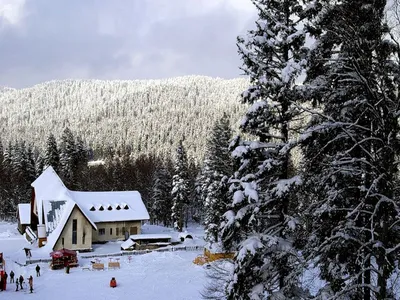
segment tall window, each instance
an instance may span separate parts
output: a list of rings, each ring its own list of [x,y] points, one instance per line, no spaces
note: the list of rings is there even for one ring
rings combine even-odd
[[[105,229],[103,228],[99,228],[99,235],[105,235]]]
[[[119,228],[117,226],[116,231],[116,235],[119,236]]]
[[[83,232],[82,239],[82,244],[85,244],[85,238],[86,234],[87,233]]]
[[[112,235],[112,228],[110,228],[110,235]]]
[[[77,244],[77,219],[73,219],[72,232],[72,244]]]

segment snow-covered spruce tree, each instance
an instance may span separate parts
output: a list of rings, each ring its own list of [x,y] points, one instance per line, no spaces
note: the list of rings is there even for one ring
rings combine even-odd
[[[176,151],[176,155],[174,163],[174,172],[172,184],[172,190],[171,192],[173,205],[172,208],[172,212],[171,216],[173,221],[174,228],[181,232],[183,230],[184,220],[184,215],[190,192],[189,189],[188,168],[188,164],[186,152],[183,146],[182,141],[180,141]]]
[[[152,221],[156,224],[163,223],[164,226],[169,226],[171,223],[171,210],[172,202],[171,198],[172,180],[171,176],[167,168],[162,164],[155,172],[153,181],[151,197],[151,201],[150,214]]]
[[[219,226],[221,222],[222,215],[226,212],[231,201],[228,195],[228,184],[227,179],[233,172],[231,154],[228,148],[230,140],[232,139],[232,131],[230,127],[228,115],[224,114],[214,125],[210,136],[207,142],[205,156],[200,179],[201,185],[201,195],[204,202],[204,222],[206,235],[205,239],[210,245],[216,243],[220,244],[220,231]]]
[[[4,154],[3,145],[0,141],[0,179],[1,177],[0,184],[0,219],[2,220],[6,220],[9,216],[9,212],[12,212],[12,206],[10,202],[11,197],[10,196],[10,186],[11,186],[10,182],[11,180],[8,175],[9,173],[6,164],[4,160]]]
[[[38,153],[35,164],[35,170],[36,178],[40,176],[42,173],[45,167],[43,155],[42,157],[41,153]]]
[[[48,166],[52,166],[54,170],[58,173],[59,173],[60,165],[60,155],[57,144],[56,140],[53,134],[51,133],[48,138],[46,144],[44,159],[44,167],[47,168]]]
[[[292,123],[299,114],[297,107],[299,100],[296,84],[296,80],[300,74],[304,63],[303,48],[305,38],[300,26],[302,9],[299,1],[289,0],[274,1],[270,0],[253,0],[259,12],[259,19],[256,23],[256,29],[249,31],[247,39],[239,38],[238,45],[244,64],[242,68],[246,74],[250,76],[251,87],[242,94],[243,102],[251,105],[241,125],[242,131],[255,139],[247,141],[235,140],[233,155],[238,161],[239,165],[231,182],[230,190],[233,194],[232,209],[225,213],[226,220],[223,224],[223,241],[227,247],[237,244],[234,274],[227,288],[227,299],[302,299],[305,293],[300,289],[299,276],[295,271],[302,271],[296,263],[298,259],[298,253],[294,247],[292,234],[297,223],[294,212],[289,210],[294,190],[301,181],[292,172],[290,151],[294,145],[291,140],[295,134]]]
[[[203,214],[204,207],[203,203],[199,197],[196,190],[197,186],[196,180],[199,173],[200,168],[192,156],[188,161],[188,168],[189,190],[189,200],[186,211],[186,220],[185,226],[187,226],[187,222],[192,221],[197,223],[201,223],[204,213]]]
[[[304,175],[310,201],[308,211],[311,236],[303,253],[321,270],[321,277],[329,283],[320,294],[320,299],[394,299],[388,289],[388,279],[393,273],[400,249],[399,210],[399,199],[394,193],[398,175],[397,160],[399,156],[399,84],[398,45],[390,40],[383,17],[386,1],[364,0],[345,0],[337,2],[319,1],[322,9],[308,28],[316,40],[316,46],[311,53],[305,88],[309,93],[309,99],[319,106],[304,136]]]
[[[65,128],[61,137],[60,150],[60,176],[62,177],[63,181],[67,187],[71,189],[74,184],[74,165],[76,153],[76,148],[75,139],[73,134],[69,128]]]
[[[12,185],[14,190],[14,194],[15,210],[18,203],[30,202],[29,201],[31,194],[31,189],[30,185],[36,177],[35,164],[33,153],[32,146],[28,145],[28,147],[24,141],[17,141],[13,147],[13,151],[11,153],[11,169]]]
[[[2,163],[4,176],[1,180],[4,194],[2,195],[4,196],[1,209],[3,219],[8,218],[11,216],[15,216],[16,208],[16,201],[15,191],[13,178],[12,163],[12,159],[14,152],[14,145],[9,140],[8,146],[4,150],[3,159]]]
[[[74,189],[81,190],[85,189],[87,185],[86,183],[88,180],[87,175],[88,177],[88,149],[81,137],[78,136],[76,139],[76,152],[74,158],[73,170],[74,176],[74,181],[75,183],[73,187]]]

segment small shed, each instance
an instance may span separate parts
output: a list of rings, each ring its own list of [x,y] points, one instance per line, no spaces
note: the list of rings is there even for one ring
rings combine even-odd
[[[149,249],[149,250],[154,249],[165,246],[171,245],[171,241],[172,237],[170,235],[164,234],[139,234],[135,235],[130,235],[129,239],[134,242],[134,247],[136,250],[140,250]]]
[[[75,251],[63,248],[64,249],[57,250],[50,253],[50,255],[52,259],[51,265],[51,269],[61,269],[68,266],[70,267],[74,267],[78,266],[78,263],[77,254]]]
[[[17,216],[18,224],[18,229],[21,234],[23,234],[25,231],[26,227],[30,225],[31,221],[30,219],[31,213],[30,203],[24,203],[22,204],[18,204]]]

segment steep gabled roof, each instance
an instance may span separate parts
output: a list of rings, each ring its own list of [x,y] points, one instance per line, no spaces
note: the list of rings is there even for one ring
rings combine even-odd
[[[57,174],[51,166],[48,166],[43,172],[31,185],[35,190],[35,194],[37,209],[38,212],[43,212],[42,201],[45,200],[72,200],[69,194],[69,190],[65,186]],[[39,224],[43,224],[45,220],[42,220],[42,213],[38,213],[39,223]]]

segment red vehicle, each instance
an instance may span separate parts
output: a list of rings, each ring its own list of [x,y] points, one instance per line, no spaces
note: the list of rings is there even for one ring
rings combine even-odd
[[[62,250],[57,250],[50,253],[50,255],[52,258],[51,268],[54,269],[61,269],[65,267],[73,267],[78,266],[78,261],[76,252],[72,250],[64,249],[60,249]]]

